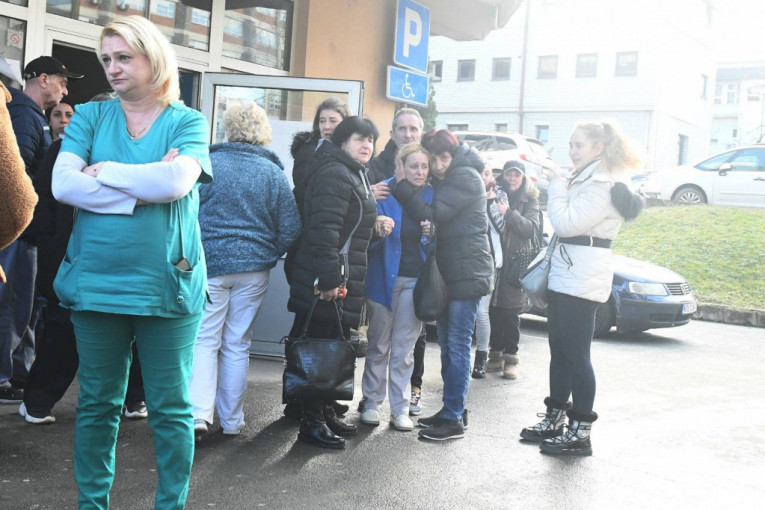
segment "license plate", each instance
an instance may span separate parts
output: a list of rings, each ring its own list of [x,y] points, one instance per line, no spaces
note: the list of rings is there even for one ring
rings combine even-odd
[[[697,308],[697,304],[695,303],[687,303],[682,305],[682,314],[685,315],[691,314],[696,312]]]

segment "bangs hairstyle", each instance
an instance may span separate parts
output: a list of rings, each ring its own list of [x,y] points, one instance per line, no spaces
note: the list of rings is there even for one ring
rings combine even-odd
[[[349,116],[337,125],[331,138],[332,143],[339,147],[350,139],[354,134],[358,134],[364,137],[372,137],[375,144],[379,136],[379,132],[375,125],[371,120],[355,116]]]
[[[452,154],[460,144],[455,135],[448,130],[443,129],[441,130],[435,130],[423,135],[421,143],[432,155],[436,156],[445,152]]]
[[[151,86],[155,91],[158,99],[162,106],[166,106],[172,102],[178,102],[180,97],[179,78],[176,55],[169,42],[156,26],[145,18],[134,15],[119,18],[111,22],[104,27],[99,38],[98,54],[101,55],[104,37],[119,36],[135,52],[146,57],[150,64],[153,78]]]
[[[420,153],[424,154],[428,159],[429,168],[432,164],[432,156],[428,150],[424,148],[421,144],[417,143],[411,143],[404,145],[397,151],[395,159],[401,161],[403,165],[409,156],[413,154]]]
[[[313,124],[313,135],[317,137],[321,136],[319,125],[320,116],[322,111],[327,110],[331,110],[336,112],[344,119],[351,116],[351,112],[349,106],[341,101],[339,98],[331,97],[322,101],[317,108]]]
[[[581,130],[589,140],[594,143],[599,142],[603,144],[603,151],[602,156],[608,171],[626,171],[639,169],[642,164],[641,158],[632,141],[624,135],[619,125],[614,120],[605,120],[598,122],[580,122],[575,126],[575,130]]]
[[[270,144],[272,140],[272,130],[265,111],[260,106],[253,102],[235,103],[228,105],[223,120],[226,137],[229,142],[240,142],[260,146],[264,146]]]

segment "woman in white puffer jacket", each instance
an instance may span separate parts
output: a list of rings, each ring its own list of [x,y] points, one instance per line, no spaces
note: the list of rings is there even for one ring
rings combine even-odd
[[[595,315],[598,305],[608,300],[613,279],[611,242],[617,235],[624,219],[634,219],[642,207],[642,200],[630,192],[626,185],[630,171],[639,167],[640,159],[615,122],[581,122],[571,135],[569,155],[576,169],[570,179],[564,179],[555,171],[550,172],[547,211],[553,228],[559,237],[553,253],[548,284],[548,333],[551,352],[550,375],[550,396],[544,400],[547,410],[540,423],[523,429],[521,437],[529,441],[542,442],[540,449],[545,453],[571,455],[591,455],[590,428],[598,415],[592,411],[595,394],[595,377],[590,358],[590,347],[593,336]],[[563,430],[566,414],[570,418],[567,430]],[[573,396],[573,405],[567,401]]]

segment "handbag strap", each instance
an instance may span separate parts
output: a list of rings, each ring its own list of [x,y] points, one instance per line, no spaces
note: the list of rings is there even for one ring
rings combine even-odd
[[[354,235],[358,228],[363,218],[363,204],[360,196],[355,192],[352,192],[353,196],[357,199],[359,206],[359,216],[344,245],[339,252],[342,256],[348,254],[353,235]]]
[[[318,302],[320,299],[319,295],[313,299],[308,314],[305,320],[302,328],[300,332],[300,338],[307,337],[307,331],[313,316],[314,311]],[[341,318],[341,313],[339,308],[337,302],[333,300],[332,303],[334,307],[335,311],[335,316],[337,320],[339,339],[346,342],[343,332]]]
[[[558,241],[558,236],[556,232],[551,239],[551,240],[547,248],[544,259],[549,261],[550,260],[555,247]]]

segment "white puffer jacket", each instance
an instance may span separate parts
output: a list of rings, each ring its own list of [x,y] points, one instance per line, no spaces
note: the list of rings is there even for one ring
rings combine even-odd
[[[612,203],[611,188],[617,182],[626,182],[626,177],[606,170],[600,160],[592,163],[571,181],[562,178],[554,180],[549,184],[547,212],[553,228],[559,237],[590,236],[613,240],[618,234],[623,218]],[[548,284],[549,290],[601,303],[606,302],[610,295],[613,276],[611,249],[558,243],[553,253]]]

